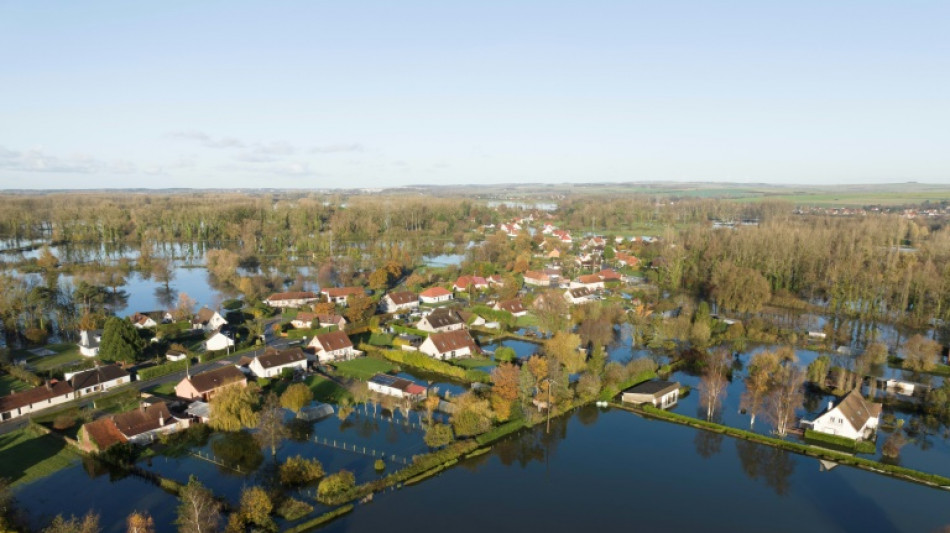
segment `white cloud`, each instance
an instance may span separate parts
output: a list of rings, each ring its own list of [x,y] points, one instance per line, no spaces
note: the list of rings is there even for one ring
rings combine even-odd
[[[136,172],[136,165],[131,162],[123,160],[103,161],[87,154],[82,153],[65,156],[56,156],[48,154],[41,148],[35,148],[24,151],[16,151],[0,146],[0,169],[27,172],[58,173],[79,173],[83,174],[98,173],[130,174]]]

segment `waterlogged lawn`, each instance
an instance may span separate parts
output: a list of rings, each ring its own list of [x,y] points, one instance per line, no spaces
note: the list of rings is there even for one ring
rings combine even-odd
[[[26,483],[42,477],[47,476],[74,463],[79,456],[65,441],[49,435],[36,435],[27,430],[19,430],[0,436],[0,478],[6,478],[15,484]]]
[[[362,380],[367,380],[380,373],[387,373],[393,370],[394,366],[390,362],[370,357],[362,357],[333,364],[338,374],[344,377]]]

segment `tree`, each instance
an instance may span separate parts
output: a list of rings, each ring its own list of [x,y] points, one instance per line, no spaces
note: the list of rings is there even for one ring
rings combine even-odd
[[[434,393],[430,391],[428,395],[423,402],[423,406],[426,412],[427,418],[427,422],[430,426],[433,421],[433,416],[435,411],[438,407],[442,400]]]
[[[529,403],[533,397],[536,389],[537,381],[526,363],[520,367],[519,374],[518,395],[522,410],[522,412],[526,412]]]
[[[576,392],[581,399],[585,401],[589,401],[595,398],[600,392],[602,384],[600,379],[597,375],[589,373],[583,373],[579,379],[576,388]]]
[[[127,517],[127,533],[155,533],[155,527],[154,520],[148,512],[142,513],[135,511]]]
[[[270,448],[273,457],[276,457],[276,450],[280,443],[290,434],[283,421],[284,413],[279,400],[275,393],[270,393],[266,398],[262,408],[258,416],[257,432],[255,436],[262,448]]]
[[[242,491],[240,501],[240,513],[245,522],[253,524],[269,529],[275,529],[273,522],[270,515],[273,510],[273,503],[267,492],[261,487],[247,487]]]
[[[560,291],[556,289],[547,289],[534,300],[533,307],[540,327],[544,332],[551,333],[565,330],[568,322],[569,307],[564,297]]]
[[[550,358],[564,366],[571,373],[576,373],[583,369],[586,362],[586,353],[578,349],[580,344],[580,337],[575,334],[562,331],[558,331],[549,339],[545,341],[544,346],[545,352]]]
[[[186,292],[180,292],[178,298],[176,308],[173,314],[173,318],[177,321],[188,320],[193,316],[196,303]]]
[[[210,490],[206,488],[192,475],[187,483],[179,492],[179,503],[176,523],[179,528],[179,533],[211,533],[217,531],[220,520],[220,505]]]
[[[517,354],[513,348],[506,346],[500,346],[495,350],[494,357],[495,361],[506,361],[510,362],[515,360],[517,358]]]
[[[873,366],[883,365],[887,362],[888,354],[887,346],[884,343],[876,342],[867,345],[863,354],[864,359],[866,360],[866,364]]]
[[[164,285],[166,291],[170,291],[170,283],[175,277],[175,271],[168,260],[162,259],[152,261],[152,275],[156,281]]]
[[[831,366],[831,359],[826,355],[820,355],[807,366],[806,377],[808,381],[817,385],[818,387],[823,389]]]
[[[317,500],[323,503],[331,503],[334,498],[351,490],[355,487],[355,477],[353,473],[346,470],[341,471],[330,475],[324,478],[319,484],[317,490]]]
[[[115,361],[134,362],[142,353],[146,346],[145,340],[140,337],[138,331],[129,321],[116,317],[109,317],[106,321],[101,340],[100,346],[99,357],[106,361]]]
[[[486,431],[491,427],[492,412],[488,401],[481,399],[473,392],[466,392],[456,398],[456,412],[452,415],[450,422],[456,436],[461,437],[477,435]]]
[[[707,420],[712,420],[713,416],[720,406],[728,383],[727,375],[729,368],[729,355],[727,351],[719,349],[712,352],[706,356],[706,369],[699,385],[700,399],[701,406],[706,408],[706,414]]]
[[[256,386],[236,387],[226,387],[220,390],[211,398],[209,427],[221,431],[235,431],[256,426],[258,421],[257,415],[253,410],[258,398],[258,390]]]
[[[308,484],[323,477],[325,473],[321,463],[316,459],[306,459],[299,455],[287,458],[279,467],[278,472],[280,483],[289,487],[294,487]]]
[[[307,385],[303,383],[297,383],[289,386],[280,397],[280,405],[285,408],[297,413],[304,407],[310,404],[313,399],[313,393]]]
[[[336,307],[334,303],[330,302],[318,302],[313,305],[313,310],[315,314],[331,315],[336,312]]]
[[[775,428],[775,433],[784,438],[790,425],[794,423],[795,412],[802,404],[804,396],[802,391],[805,375],[803,371],[795,365],[785,365],[779,367],[773,375],[773,384],[765,403],[766,415],[772,422]]]
[[[451,443],[453,439],[453,435],[451,426],[444,424],[434,424],[427,428],[424,438],[426,445],[432,448],[439,448],[447,445]]]
[[[772,375],[779,366],[777,354],[770,351],[764,351],[753,355],[746,367],[748,375],[745,380],[745,388],[740,401],[740,407],[750,415],[750,429],[754,428],[755,417],[762,412],[765,398],[768,394],[771,385]]]
[[[509,420],[511,413],[512,405],[518,398],[519,368],[513,364],[507,363],[502,363],[495,368],[491,374],[492,384],[491,405],[497,418],[502,421]]]
[[[926,338],[919,334],[916,334],[908,339],[905,343],[903,347],[905,358],[903,364],[904,368],[917,372],[926,372],[931,371],[937,367],[937,360],[940,350],[940,345],[936,342]]]
[[[354,410],[353,406],[350,399],[345,396],[340,399],[338,403],[337,416],[341,422],[346,420],[349,416]]]
[[[49,526],[43,529],[43,533],[99,533],[101,530],[99,523],[99,515],[90,510],[82,519],[72,516],[67,520],[61,515],[57,515]]]
[[[351,322],[358,322],[363,320],[371,314],[373,309],[373,303],[372,299],[365,295],[361,294],[357,294],[349,297],[347,300],[346,318]]]

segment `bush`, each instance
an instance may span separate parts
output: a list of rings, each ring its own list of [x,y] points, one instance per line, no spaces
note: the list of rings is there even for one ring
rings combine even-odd
[[[140,380],[148,380],[186,370],[190,363],[187,359],[180,361],[170,362],[142,369],[137,372],[138,378]]]
[[[317,493],[317,500],[323,503],[327,503],[332,502],[333,498],[350,491],[355,487],[355,477],[353,473],[346,470],[341,471],[330,475],[324,478],[318,486]]]
[[[313,511],[313,507],[305,502],[291,498],[288,498],[278,507],[277,512],[278,515],[289,521],[295,521],[305,516]]]
[[[377,459],[374,463],[374,469],[378,472],[385,470],[386,466],[385,461],[382,459]]]
[[[517,354],[513,348],[505,346],[501,346],[495,350],[494,357],[496,361],[504,361],[509,362],[513,361],[517,358]]]
[[[70,428],[74,426],[76,422],[75,417],[67,414],[59,415],[54,419],[53,428],[57,430],[62,430]]]
[[[279,474],[280,483],[286,486],[296,486],[305,485],[319,479],[324,476],[324,470],[321,463],[316,459],[306,459],[299,455],[288,458],[279,468]]]
[[[451,427],[445,424],[433,424],[426,431],[424,438],[425,443],[432,448],[439,448],[448,445],[454,439],[452,429]]]
[[[382,350],[378,351],[388,360],[401,364],[449,376],[461,380],[482,382],[486,383],[490,382],[490,377],[487,373],[477,370],[468,370],[451,364],[444,361],[440,361],[420,352],[410,351]]]
[[[838,448],[855,451],[859,453],[873,453],[877,450],[874,442],[862,441],[858,441],[841,436],[827,434],[809,429],[806,429],[804,435],[805,440],[820,443],[824,443]]]

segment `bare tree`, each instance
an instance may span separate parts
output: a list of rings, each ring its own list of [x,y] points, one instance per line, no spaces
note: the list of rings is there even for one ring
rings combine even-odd
[[[213,493],[202,485],[195,477],[191,476],[187,485],[182,488],[179,494],[180,503],[178,509],[178,516],[176,522],[179,528],[179,533],[213,533],[217,531],[220,520],[220,504],[214,497]]]
[[[779,366],[777,355],[769,350],[754,354],[747,366],[748,375],[745,380],[745,390],[742,395],[740,405],[750,416],[750,429],[754,427],[755,417],[763,410],[764,402],[772,383],[772,375]]]
[[[276,455],[276,448],[280,445],[281,441],[289,435],[289,432],[283,421],[284,413],[276,394],[272,393],[268,395],[258,416],[258,431],[256,437],[261,447],[269,447],[274,458]]]
[[[766,414],[775,427],[775,433],[781,436],[786,436],[789,426],[795,421],[795,410],[802,405],[804,397],[802,386],[805,380],[804,371],[794,365],[780,366],[774,375],[772,388],[765,402]]]
[[[705,408],[707,420],[711,420],[721,404],[722,399],[725,395],[725,390],[728,385],[727,375],[730,363],[729,352],[720,349],[712,352],[706,356],[706,369],[699,385],[700,399],[701,406]]]

